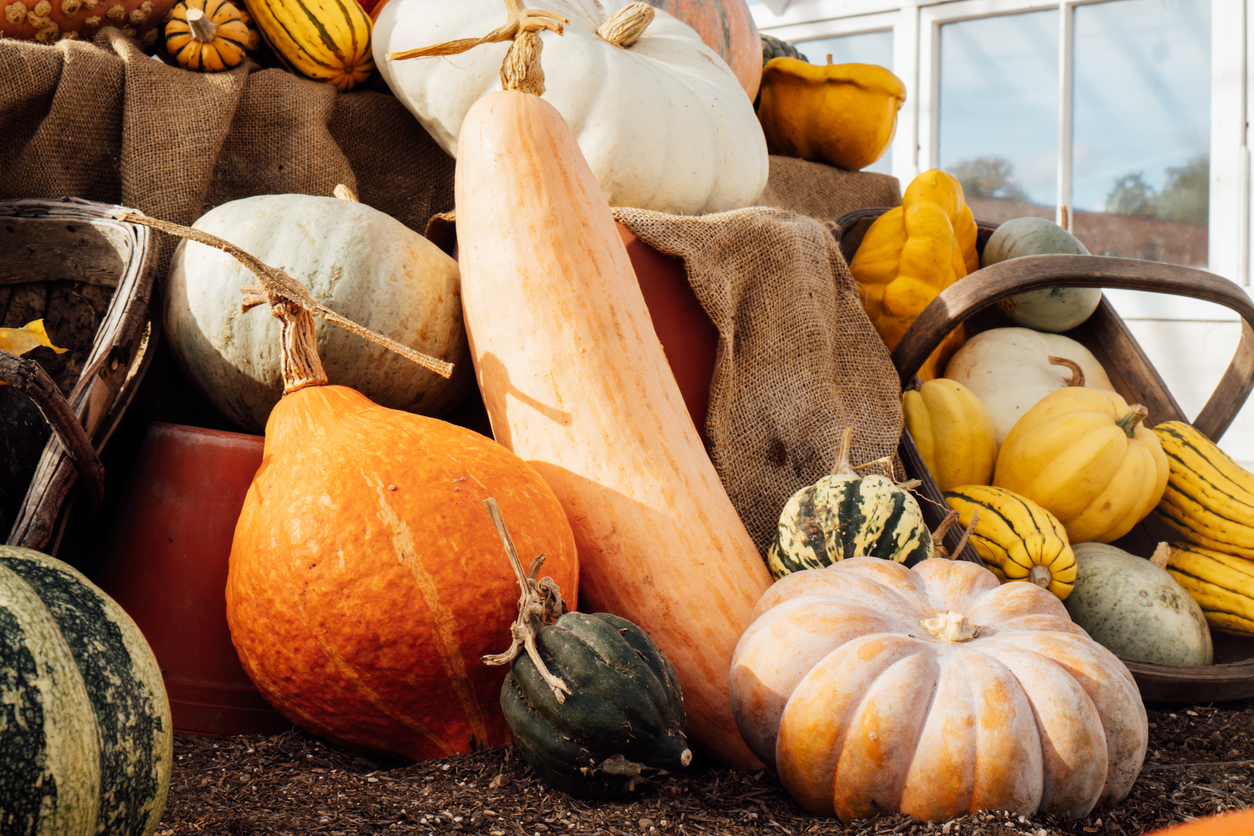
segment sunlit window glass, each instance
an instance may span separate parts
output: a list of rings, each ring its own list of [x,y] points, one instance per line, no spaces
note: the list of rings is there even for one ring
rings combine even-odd
[[[940,33],[939,117],[938,166],[958,178],[977,219],[998,222],[1028,214],[1054,219],[1057,192],[1059,27],[1057,9],[952,22],[942,25]]]
[[[1209,158],[1211,9],[1209,0],[1116,0],[1077,7],[1075,14],[1075,59],[1073,159],[1074,232],[1093,252],[1204,267],[1207,261]]]
[[[855,34],[815,40],[799,41],[793,45],[813,64],[825,64],[829,55],[833,64],[858,63],[873,64],[893,70],[893,37],[891,31]],[[875,163],[863,170],[872,172],[891,173],[892,147]],[[907,96],[912,95],[914,91],[907,90]]]

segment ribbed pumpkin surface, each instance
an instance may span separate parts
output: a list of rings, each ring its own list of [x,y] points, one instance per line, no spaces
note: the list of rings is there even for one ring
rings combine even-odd
[[[540,576],[552,576],[573,608],[578,579],[573,534],[551,490],[529,466],[498,443],[452,424],[378,406],[347,386],[311,386],[284,396],[270,415],[262,464],[246,497],[232,547],[227,593],[228,622],[243,665],[267,700],[298,726],[355,749],[420,760],[505,743],[511,738],[498,702],[506,668],[484,666],[479,657],[506,649],[517,610],[518,587],[483,500],[494,496],[525,565],[540,552],[548,555]]]
[[[0,545],[0,833],[10,836],[148,836],[155,831],[166,802],[172,759],[172,727],[169,706],[156,659],[134,623],[118,605],[73,568],[53,558],[28,549]]]

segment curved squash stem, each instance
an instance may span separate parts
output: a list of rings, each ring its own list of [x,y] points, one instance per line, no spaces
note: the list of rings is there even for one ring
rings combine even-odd
[[[507,41],[511,44],[501,68],[501,83],[504,90],[516,89],[539,96],[545,92],[544,75],[540,63],[540,55],[542,48],[539,32],[547,30],[562,35],[569,20],[553,12],[523,7],[522,0],[504,0],[509,18],[506,23],[479,39],[465,38],[430,46],[385,54],[386,60],[403,60],[413,58],[456,55],[483,44]]]
[[[113,213],[113,217],[123,221],[151,227],[163,232],[221,250],[232,256],[261,280],[260,286],[247,286],[240,289],[246,295],[243,301],[243,310],[268,302],[272,308],[285,303],[303,308],[323,319],[386,348],[447,379],[453,371],[453,364],[416,351],[383,335],[378,334],[338,314],[314,300],[304,285],[279,268],[270,267],[247,252],[225,240],[200,230],[126,211]]]
[[[959,521],[960,513],[951,509],[932,534],[938,557],[952,560],[963,551],[979,519],[979,511],[974,511],[970,522],[966,527],[952,555],[943,544],[944,537],[952,526]]]
[[[1067,358],[1055,356],[1048,356],[1048,363],[1052,365],[1058,365],[1067,367],[1072,374],[1067,382],[1067,387],[1083,387],[1086,383],[1085,375],[1080,365],[1074,361]]]
[[[511,664],[524,647],[544,682],[552,689],[559,703],[564,703],[566,694],[571,693],[570,686],[549,671],[540,654],[535,641],[537,633],[549,622],[559,617],[566,609],[556,583],[549,576],[537,582],[536,576],[545,558],[544,554],[537,556],[533,562],[529,572],[525,572],[495,499],[489,496],[484,502],[503,545],[521,590],[517,618],[511,626],[512,643],[504,653],[482,656],[483,663],[490,665]]]
[[[1134,404],[1129,407],[1130,411],[1115,422],[1124,432],[1128,438],[1134,438],[1137,426],[1143,421],[1148,418],[1148,412],[1147,408],[1140,404]]]
[[[271,304],[271,314],[282,322],[282,347],[280,355],[281,374],[284,382],[284,393],[289,394],[304,387],[326,385],[328,380],[317,351],[315,323],[311,314],[302,306],[282,300]]]

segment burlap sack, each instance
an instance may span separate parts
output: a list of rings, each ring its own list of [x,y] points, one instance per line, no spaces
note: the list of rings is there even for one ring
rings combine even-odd
[[[873,207],[894,207],[902,202],[900,182],[894,177],[877,173],[845,171],[834,167],[790,157],[771,156],[769,162],[769,174],[767,186],[759,201],[763,205],[781,208],[823,220],[833,220],[854,209]]]

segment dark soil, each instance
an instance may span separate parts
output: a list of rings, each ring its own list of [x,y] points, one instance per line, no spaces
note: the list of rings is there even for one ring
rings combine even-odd
[[[274,736],[209,737],[177,736],[171,795],[157,835],[209,834],[216,836],[353,836],[458,832],[488,836],[547,836],[551,834],[715,834],[731,836],[754,834],[943,834],[947,836],[1055,836],[1059,834],[1142,834],[1174,822],[1254,805],[1254,700],[1202,706],[1149,705],[1150,741],[1144,768],[1129,797],[1114,808],[1098,810],[1082,821],[1061,821],[1048,816],[1014,817],[995,812],[970,815],[944,823],[923,823],[899,815],[843,825],[839,821],[812,817],[799,810],[770,771],[746,772],[696,767],[688,774],[670,777],[628,802],[580,801],[553,790],[536,778],[513,746],[408,765],[376,762],[294,730]]]

